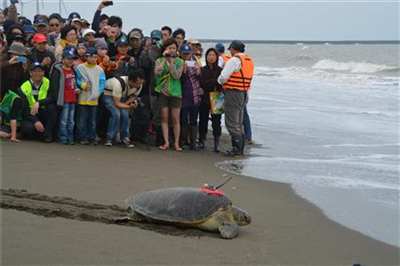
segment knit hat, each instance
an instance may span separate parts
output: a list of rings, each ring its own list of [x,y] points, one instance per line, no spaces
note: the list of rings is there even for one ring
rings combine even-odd
[[[108,46],[104,38],[98,38],[96,39],[96,43],[95,45],[96,49],[108,49]]]

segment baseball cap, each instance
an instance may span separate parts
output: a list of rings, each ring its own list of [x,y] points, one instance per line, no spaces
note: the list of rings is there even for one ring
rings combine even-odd
[[[38,18],[35,22],[35,26],[47,26],[48,24],[48,23],[47,19],[43,18]]]
[[[36,33],[36,32],[35,28],[31,25],[24,25],[23,28],[24,32],[27,33]]]
[[[217,43],[215,47],[216,50],[220,52],[224,52],[225,51],[225,47],[224,44],[220,43]]]
[[[77,55],[75,53],[75,49],[68,49],[66,48],[62,54],[62,58],[73,58],[73,59],[77,58]]]
[[[69,14],[68,19],[70,22],[77,21],[81,22],[81,15],[80,17],[79,13],[75,12],[73,12]]]
[[[34,62],[29,65],[29,70],[34,70],[34,69],[39,67],[40,68],[45,71],[45,69],[41,64],[40,62]]]
[[[183,44],[180,48],[180,53],[183,54],[190,54],[191,52],[191,47],[187,44]]]
[[[201,43],[197,40],[199,39],[193,38],[189,38],[187,42],[189,44],[199,44]]]
[[[139,39],[143,38],[143,34],[141,32],[137,31],[132,31],[129,35],[129,39],[130,39],[134,38]]]
[[[14,40],[19,40],[23,42],[25,42],[25,40],[23,36],[18,34],[13,35],[11,38],[14,42]]]
[[[230,45],[228,49],[233,48],[238,51],[240,52],[244,52],[245,51],[245,47],[244,43],[238,40],[233,40]]]
[[[85,29],[82,33],[82,37],[84,37],[88,34],[93,33],[93,34],[97,33],[93,30],[89,28]]]
[[[157,30],[153,30],[150,35],[151,39],[158,39],[158,40],[162,39],[162,33],[161,31],[156,29]]]
[[[129,45],[128,41],[124,38],[122,38],[120,39],[116,42],[116,46],[118,47],[124,45],[130,46]]]
[[[86,24],[88,26],[92,25],[85,19],[82,19],[81,22],[82,24]]]
[[[89,56],[96,56],[97,54],[97,49],[93,47],[89,47],[86,51],[86,54],[84,55]]]
[[[37,33],[39,34],[35,34],[33,38],[33,42],[36,43],[40,43],[47,42],[47,37],[43,34]]]

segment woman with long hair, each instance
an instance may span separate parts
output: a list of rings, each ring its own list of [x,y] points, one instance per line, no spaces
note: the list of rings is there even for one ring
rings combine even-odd
[[[173,123],[174,141],[174,150],[179,151],[183,151],[179,144],[180,130],[180,113],[182,105],[182,88],[180,79],[183,71],[183,60],[178,57],[177,50],[178,45],[175,39],[171,38],[171,39],[166,40],[161,48],[161,56],[157,59],[155,64],[156,90],[159,94],[158,99],[161,111],[161,124],[164,141],[164,145],[159,146],[159,149],[166,150],[169,148],[169,130],[168,126],[169,118],[169,113],[171,113],[172,123]]]

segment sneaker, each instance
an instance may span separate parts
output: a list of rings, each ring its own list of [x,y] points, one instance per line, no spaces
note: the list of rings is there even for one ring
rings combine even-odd
[[[80,142],[81,145],[89,145],[89,141],[86,139],[82,139]]]
[[[68,143],[68,141],[66,140],[60,140],[57,142],[63,145],[67,145]]]
[[[123,143],[120,137],[120,133],[118,131],[115,138],[116,143],[121,144]]]
[[[68,144],[72,146],[76,144],[75,143],[74,141],[69,141]]]
[[[107,139],[104,145],[108,147],[112,147],[113,146],[112,141],[113,140]]]
[[[134,145],[130,143],[130,139],[127,137],[123,139],[122,142],[127,148],[134,148]]]

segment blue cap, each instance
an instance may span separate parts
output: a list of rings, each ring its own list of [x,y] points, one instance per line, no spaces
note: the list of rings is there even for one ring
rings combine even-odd
[[[162,32],[159,30],[156,29],[152,31],[150,35],[151,40],[152,39],[156,39],[161,40],[162,38]]]
[[[187,44],[183,44],[180,48],[180,53],[183,54],[190,54],[191,52],[191,47]]]
[[[68,19],[70,22],[77,20],[81,21],[81,15],[80,17],[79,13],[75,12],[73,12],[69,14]]]
[[[87,48],[85,55],[88,56],[97,56],[97,49],[93,47],[88,47],[90,48]]]
[[[121,38],[116,42],[116,46],[118,47],[122,45],[126,45],[129,46],[129,44],[127,40],[128,39],[122,38]]]
[[[25,33],[36,33],[36,32],[35,28],[31,25],[27,25],[23,26],[23,29]]]
[[[62,58],[73,58],[73,59],[77,58],[77,55],[75,53],[75,49],[71,49],[73,48],[68,49],[66,48],[62,54]]]
[[[40,68],[43,70],[45,70],[45,69],[41,64],[40,62],[34,62],[30,64],[29,69],[30,70],[32,70],[39,67]]]
[[[225,48],[224,44],[220,43],[218,43],[215,45],[215,49],[219,52],[224,52],[225,50]]]

